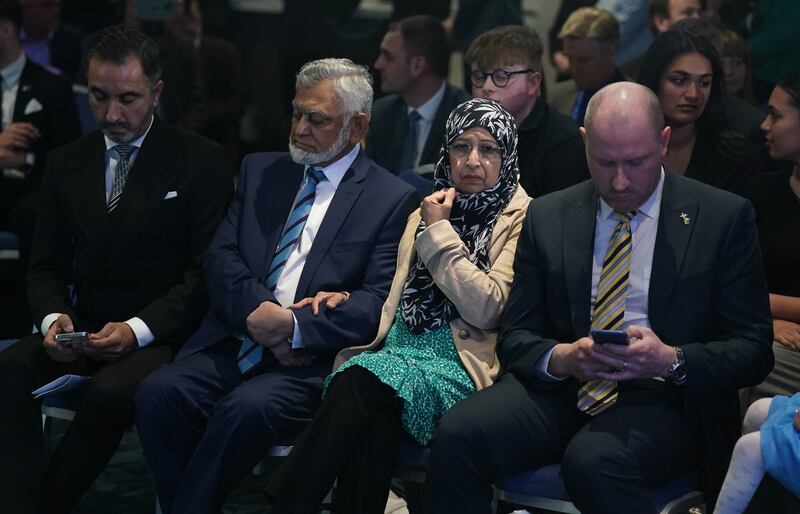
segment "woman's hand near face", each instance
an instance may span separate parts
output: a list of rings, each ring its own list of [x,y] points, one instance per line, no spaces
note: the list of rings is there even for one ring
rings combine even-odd
[[[423,199],[420,206],[421,210],[421,215],[427,227],[439,221],[449,219],[454,200],[457,195],[455,188],[448,188],[437,191]]]

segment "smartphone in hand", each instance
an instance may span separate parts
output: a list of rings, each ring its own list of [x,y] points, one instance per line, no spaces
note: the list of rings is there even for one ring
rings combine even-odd
[[[629,337],[626,332],[622,331],[606,330],[591,330],[591,337],[595,343],[606,344],[629,345],[630,343]]]
[[[89,339],[89,333],[84,331],[85,332],[79,332],[61,333],[54,336],[56,342],[65,347],[72,347],[81,346],[87,343]]]

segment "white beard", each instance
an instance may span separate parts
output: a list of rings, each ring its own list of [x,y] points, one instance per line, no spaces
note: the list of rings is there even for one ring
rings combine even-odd
[[[350,130],[349,123],[345,122],[336,140],[327,151],[317,153],[305,151],[292,144],[291,134],[289,141],[289,150],[292,160],[299,164],[311,166],[330,161],[342,152],[350,143]]]

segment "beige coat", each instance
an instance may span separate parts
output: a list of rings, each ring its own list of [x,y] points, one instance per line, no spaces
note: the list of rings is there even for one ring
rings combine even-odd
[[[479,270],[469,260],[466,248],[448,221],[435,223],[422,232],[414,245],[414,237],[421,218],[419,209],[411,214],[399,245],[397,267],[388,298],[383,305],[377,337],[368,345],[345,348],[338,353],[334,365],[335,369],[352,357],[366,350],[375,350],[381,345],[395,317],[410,267],[414,260],[416,250],[438,286],[447,297],[454,301],[460,316],[450,323],[456,348],[463,365],[478,389],[489,386],[497,376],[499,365],[495,352],[499,319],[505,307],[513,278],[513,261],[517,243],[530,199],[519,186],[516,193],[496,222],[489,251],[491,269],[488,274]]]

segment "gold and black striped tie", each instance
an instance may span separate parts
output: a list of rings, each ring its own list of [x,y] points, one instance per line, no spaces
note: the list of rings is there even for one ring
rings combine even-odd
[[[621,212],[617,211],[618,223],[610,239],[604,260],[598,285],[592,318],[591,330],[621,330],[623,323],[626,297],[628,289],[632,244],[632,239],[630,223],[637,211]],[[598,414],[614,404],[618,397],[616,381],[600,379],[594,379],[583,384],[579,390],[577,405],[579,410],[593,416]]]

